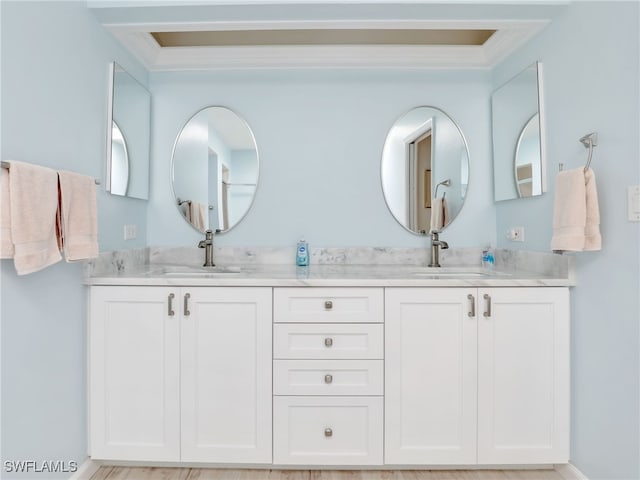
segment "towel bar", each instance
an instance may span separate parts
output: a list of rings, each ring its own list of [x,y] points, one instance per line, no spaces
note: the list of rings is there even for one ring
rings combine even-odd
[[[0,166],[1,168],[9,170],[10,169],[10,165],[9,162],[3,161],[1,163],[0,161]],[[94,179],[94,181],[96,185],[100,185],[100,181],[96,179]]]
[[[598,142],[598,135],[595,131],[580,138],[580,142],[587,148],[589,149],[588,155],[588,159],[584,168],[585,173],[589,169],[592,159],[593,147],[597,146]]]

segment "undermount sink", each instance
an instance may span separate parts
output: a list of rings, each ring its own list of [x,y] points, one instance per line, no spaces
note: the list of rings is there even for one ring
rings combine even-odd
[[[453,277],[466,278],[483,277],[499,275],[503,275],[503,273],[497,273],[494,271],[489,271],[485,270],[480,267],[424,267],[419,270],[414,271],[413,274],[417,276],[442,277]]]
[[[232,275],[241,273],[240,267],[222,266],[209,267],[183,266],[163,266],[151,270],[151,274],[158,274],[169,277],[211,277]]]

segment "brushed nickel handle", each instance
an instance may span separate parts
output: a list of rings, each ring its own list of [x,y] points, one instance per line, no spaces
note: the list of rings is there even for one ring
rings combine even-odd
[[[175,311],[173,309],[173,299],[175,298],[175,294],[174,293],[170,293],[168,296],[168,316],[173,316],[175,315]]]
[[[325,438],[326,437],[332,437],[333,433],[333,432],[331,428],[326,428],[324,431]]]
[[[324,343],[326,347],[331,347],[333,344],[333,339],[329,337],[328,337],[324,339]]]
[[[324,378],[325,383],[327,384],[331,384],[333,380],[333,378],[331,374],[326,374]]]
[[[189,307],[188,303],[190,298],[190,294],[188,293],[187,292],[184,296],[184,301],[183,308],[184,316],[189,316],[190,314]]]
[[[331,310],[333,307],[333,302],[330,300],[328,300],[324,302],[324,308],[327,310]]]
[[[485,306],[484,317],[491,317],[492,313],[491,296],[485,293],[483,297],[485,301]]]
[[[469,306],[468,317],[472,317],[471,318],[476,316],[475,307],[475,298],[472,294],[468,294],[467,299],[468,297],[469,302]]]

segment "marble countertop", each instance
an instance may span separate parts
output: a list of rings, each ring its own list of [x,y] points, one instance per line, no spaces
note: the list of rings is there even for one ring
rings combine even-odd
[[[416,287],[420,286],[443,287],[562,287],[576,285],[571,276],[537,273],[523,270],[511,269],[487,271],[477,266],[456,265],[433,268],[421,265],[313,265],[306,267],[278,264],[268,264],[206,267],[164,264],[146,264],[136,266],[124,271],[103,272],[86,278],[85,284],[92,285],[151,286],[242,286],[297,287],[312,286],[335,287]]]

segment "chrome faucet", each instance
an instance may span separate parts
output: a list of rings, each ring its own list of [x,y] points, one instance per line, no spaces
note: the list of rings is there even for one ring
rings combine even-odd
[[[445,249],[449,249],[448,243],[439,239],[439,231],[431,231],[431,261],[428,267],[440,267],[439,260],[439,252],[440,248]]]
[[[205,262],[202,266],[209,267],[214,267],[215,265],[213,262],[213,230],[206,230],[205,235],[205,240],[200,241],[198,245],[199,248],[205,248]]]

